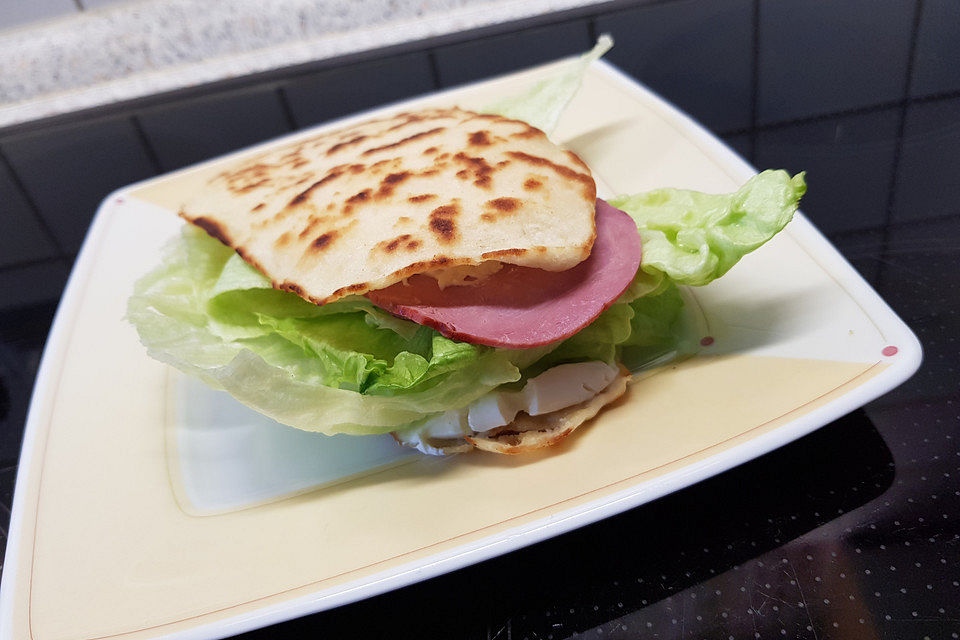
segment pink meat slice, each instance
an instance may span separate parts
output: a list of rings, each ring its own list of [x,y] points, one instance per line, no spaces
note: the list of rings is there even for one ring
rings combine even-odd
[[[587,326],[619,297],[633,280],[641,262],[641,242],[634,221],[625,213],[598,199],[596,209],[597,234],[590,256],[573,268],[562,272],[553,272],[509,264],[476,286],[453,286],[440,289],[435,279],[420,275],[366,295],[374,304],[394,314],[433,328],[449,338],[495,347],[530,348],[545,345],[567,338]]]

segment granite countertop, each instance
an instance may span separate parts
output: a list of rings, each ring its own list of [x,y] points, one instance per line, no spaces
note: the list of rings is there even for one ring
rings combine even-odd
[[[231,0],[213,3],[206,0],[142,0],[90,11],[35,25],[0,33],[0,128],[117,102],[306,62],[321,60],[598,3],[603,0],[422,0],[412,3],[389,0]]]

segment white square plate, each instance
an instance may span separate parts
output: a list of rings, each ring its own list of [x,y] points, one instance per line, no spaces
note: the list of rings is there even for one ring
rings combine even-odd
[[[688,293],[706,336],[714,339],[697,357],[663,367],[633,383],[625,396],[562,444],[541,454],[512,458],[475,454],[439,459],[407,454],[383,438],[330,438],[280,427],[150,359],[123,315],[134,280],[158,263],[160,247],[181,225],[174,212],[181,198],[225,162],[220,159],[119,190],[102,204],[60,304],[36,384],[21,456],[0,597],[0,637],[57,640],[108,638],[217,638],[351,602],[489,558],[642,504],[761,455],[844,415],[906,380],[920,366],[920,346],[913,334],[803,216],[714,284]],[[627,193],[667,186],[732,191],[755,171],[689,118],[602,61],[592,67],[554,137],[581,155],[610,191]],[[474,108],[526,86],[550,66],[390,106],[374,114],[441,104]],[[289,135],[298,139],[336,124]]]

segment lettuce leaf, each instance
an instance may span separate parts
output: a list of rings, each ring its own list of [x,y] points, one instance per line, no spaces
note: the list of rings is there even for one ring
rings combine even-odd
[[[768,241],[790,221],[806,188],[803,172],[792,178],[787,172],[767,170],[753,177],[735,192],[728,194],[713,194],[677,189],[660,189],[640,194],[614,197],[609,203],[629,214],[636,222],[642,239],[643,253],[641,269],[652,276],[662,275],[679,284],[696,286],[705,285],[724,274],[745,255]]]
[[[330,433],[382,433],[434,413],[464,406],[494,387],[520,379],[520,368],[548,351],[493,349],[447,339],[434,330],[390,317],[363,299],[347,299],[319,307],[288,293],[265,288],[262,275],[245,273],[234,261],[230,250],[195,228],[187,227],[168,247],[161,265],[136,283],[126,312],[151,356],[230,393],[240,401],[287,425]]]
[[[555,128],[563,112],[578,91],[589,65],[604,55],[613,45],[613,39],[605,34],[600,36],[592,50],[583,54],[576,60],[569,63],[560,71],[536,83],[521,93],[507,97],[486,106],[482,111],[524,121],[549,135]]]
[[[497,386],[516,382],[558,363],[595,360],[617,363],[619,346],[630,339],[637,312],[650,292],[651,279],[642,273],[620,299],[583,331],[557,345],[522,350],[496,349],[450,340],[434,330],[390,316],[362,298],[349,298],[318,307],[290,293],[269,288],[269,282],[216,240],[187,225],[167,247],[162,264],[137,282],[126,313],[151,356],[232,394],[237,400],[286,425],[329,433],[370,434],[388,432],[427,416],[465,406]]]

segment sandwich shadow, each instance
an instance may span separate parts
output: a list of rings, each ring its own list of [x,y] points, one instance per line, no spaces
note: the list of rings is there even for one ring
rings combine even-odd
[[[763,347],[772,346],[787,339],[794,340],[808,333],[812,324],[806,319],[810,311],[804,293],[777,294],[773,293],[760,298],[741,299],[731,296],[704,304],[697,292],[689,290],[685,298],[685,319],[690,331],[704,334],[692,337],[698,341],[708,336],[713,339],[708,349],[700,352],[705,355],[735,354]]]
[[[620,138],[625,127],[637,125],[632,118],[622,118],[611,123],[591,129],[563,142],[564,146],[574,151],[584,159],[587,163],[593,165],[588,159],[595,156],[599,157],[608,153],[616,140]]]

